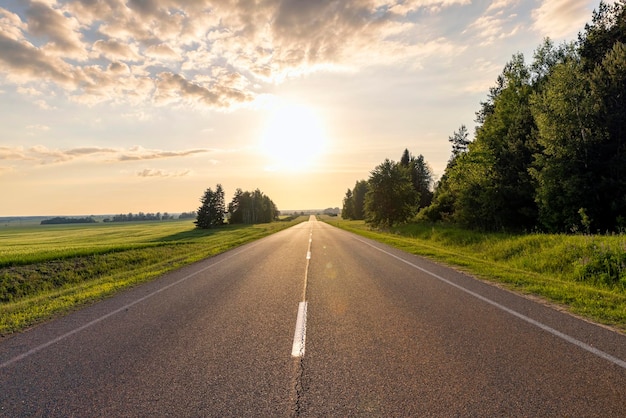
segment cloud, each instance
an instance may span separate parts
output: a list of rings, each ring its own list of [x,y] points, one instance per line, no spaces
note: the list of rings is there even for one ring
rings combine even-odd
[[[429,55],[454,54],[458,52],[448,41],[440,39],[434,28],[430,33],[418,20],[418,15],[439,13],[443,9],[468,5],[471,0],[336,0],[314,1],[292,0],[224,1],[130,0],[58,0],[54,1],[30,1],[23,16],[0,7],[0,72],[18,86],[39,89],[44,95],[60,86],[70,100],[90,106],[102,102],[188,106],[224,109],[250,103],[268,87],[287,78],[317,71],[356,70],[372,65],[406,65],[411,68],[419,68],[421,59]],[[434,44],[446,47],[436,50],[430,48]]]
[[[489,12],[508,8],[512,6],[517,4],[520,0],[493,0],[489,7],[487,8],[487,12]]]
[[[0,146],[0,160],[24,160],[28,159],[22,147],[4,147]]]
[[[78,59],[84,59],[87,55],[81,40],[82,36],[79,31],[79,24],[75,17],[63,15],[62,10],[55,9],[42,2],[36,1],[31,1],[26,11],[27,25],[28,33],[45,39],[48,41],[41,47],[49,52],[55,52],[63,56]]]
[[[129,150],[122,152],[118,157],[118,161],[128,161],[149,160],[170,158],[185,157],[210,152],[206,149],[198,149],[179,151],[148,150],[141,147],[134,147]]]
[[[65,155],[76,157],[83,156],[87,156],[95,154],[108,154],[117,152],[117,150],[109,148],[91,147],[84,147],[82,148],[76,148],[65,151]]]
[[[442,10],[442,9],[456,5],[467,5],[471,4],[471,0],[408,0],[404,1],[395,2],[395,4],[389,8],[396,13],[400,12],[401,16],[424,9],[432,13],[436,13]]]
[[[17,92],[23,95],[30,96],[41,96],[42,92],[41,91],[31,87],[17,87]]]
[[[486,12],[472,23],[468,27],[463,33],[471,33],[475,35],[481,46],[487,46],[492,44],[499,40],[505,39],[516,35],[522,28],[521,24],[515,23],[517,16],[515,13],[506,13],[500,8],[506,6],[504,1],[496,8],[490,7]],[[509,1],[506,5],[511,4]]]
[[[226,77],[216,77],[223,83],[198,83],[190,82],[180,75],[167,72],[159,74],[159,80],[157,83],[157,91],[155,95],[155,102],[158,104],[168,104],[182,101],[190,104],[197,103],[205,104],[209,107],[222,108],[228,107],[235,103],[240,103],[251,101],[254,97],[249,93],[232,87],[232,81],[237,78],[237,74],[226,74]]]
[[[109,59],[113,61],[136,61],[140,59],[136,46],[127,44],[116,40],[98,40],[93,45],[92,50],[98,52],[101,56]]]
[[[15,40],[21,39],[23,35],[23,31],[26,29],[26,25],[17,14],[10,11],[1,7],[0,8],[0,30],[7,38]]]
[[[532,28],[545,36],[558,39],[568,37],[577,33],[581,28],[588,21],[590,14],[588,7],[589,2],[585,0],[543,0],[540,6],[532,11],[532,17],[534,22]]]
[[[29,159],[38,159],[42,164],[51,163],[49,162],[57,163],[70,161],[75,159],[95,156],[99,156],[118,152],[117,150],[109,148],[91,147],[83,147],[64,150],[54,149],[50,149],[42,145],[38,145],[29,148],[27,151]]]
[[[137,172],[137,176],[142,177],[182,177],[190,175],[191,170],[186,170],[174,172],[157,169],[144,169],[144,170]]]
[[[37,145],[25,149],[22,147],[0,147],[0,160],[27,161],[33,161],[39,164],[62,163],[77,160],[88,160],[104,163],[150,160],[187,157],[210,152],[208,149],[197,149],[177,151],[153,150],[143,148],[138,146],[127,149],[123,149],[96,147],[82,147],[67,149],[51,149],[42,145]],[[31,129],[41,129],[46,127],[34,126]]]
[[[165,43],[161,43],[161,44],[149,46],[145,51],[145,55],[148,57],[167,60],[180,60],[180,54],[171,47]]]
[[[13,39],[7,36],[6,33],[0,32],[0,64],[0,72],[5,72],[8,79],[17,83],[32,81],[48,80],[58,84],[69,89],[73,89],[76,85],[72,73],[74,72],[72,66],[59,58],[47,55],[40,49],[36,48],[31,44],[26,41]]]

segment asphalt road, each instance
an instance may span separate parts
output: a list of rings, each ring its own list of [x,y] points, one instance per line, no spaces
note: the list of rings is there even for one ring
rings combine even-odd
[[[396,417],[504,416],[623,417],[626,413],[626,337],[439,265],[331,227],[313,220],[167,275],[155,281],[0,342],[0,416],[90,417],[143,416],[312,416],[373,416]],[[306,319],[296,326],[300,306],[306,306]]]

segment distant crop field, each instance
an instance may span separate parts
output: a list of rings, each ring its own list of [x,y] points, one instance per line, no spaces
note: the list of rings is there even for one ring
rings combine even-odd
[[[124,250],[128,249],[155,246],[176,241],[181,242],[192,242],[206,236],[194,229],[193,220],[183,220],[181,221],[165,221],[126,223],[107,223],[63,225],[15,226],[0,229],[0,267],[38,262],[54,259]]]
[[[252,225],[241,225],[205,230],[195,228],[192,220],[150,221],[123,223],[106,223],[65,225],[17,226],[0,228],[0,335],[5,335],[90,302],[106,297],[120,290],[152,279],[166,272],[220,253],[294,225],[307,219],[302,217],[291,221]]]

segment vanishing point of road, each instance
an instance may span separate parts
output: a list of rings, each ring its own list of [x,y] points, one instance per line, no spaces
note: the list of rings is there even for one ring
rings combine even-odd
[[[539,417],[623,417],[626,413],[626,336],[480,281],[451,269],[332,227],[311,217],[308,222],[179,270],[64,317],[0,341],[0,416],[83,417],[216,417],[237,416],[279,417],[286,416],[321,417],[377,416],[382,417]]]

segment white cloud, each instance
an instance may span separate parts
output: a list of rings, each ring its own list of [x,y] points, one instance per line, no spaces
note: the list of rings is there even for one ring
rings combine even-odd
[[[520,0],[494,0],[490,5],[487,10],[487,12],[489,12],[508,8],[512,6],[517,4]]]
[[[24,160],[29,159],[24,152],[23,147],[6,147],[0,146],[0,160]]]
[[[487,46],[499,41],[516,35],[522,28],[521,24],[515,23],[517,16],[516,14],[506,14],[503,10],[499,10],[494,13],[486,13],[470,24],[464,33],[472,33],[479,41],[481,46]]]
[[[198,154],[202,154],[210,151],[206,149],[197,149],[178,151],[150,150],[140,147],[133,147],[128,150],[123,150],[117,155],[117,160],[122,161],[150,160],[192,156]]]
[[[36,96],[41,96],[43,93],[38,89],[31,87],[20,86],[17,88],[17,92],[23,95]]]
[[[167,60],[180,60],[180,54],[171,47],[164,43],[157,45],[153,45],[149,47],[145,50],[145,55],[149,57]]]
[[[130,44],[116,40],[98,40],[93,45],[93,50],[99,53],[103,57],[107,58],[113,61],[137,61],[141,59],[137,49],[136,45]]]
[[[585,23],[590,19],[591,13],[588,7],[590,3],[586,0],[543,0],[538,8],[534,9],[532,13],[533,23],[533,29],[541,33],[542,36],[548,36],[552,38],[559,39],[565,38],[574,35],[581,30]]]
[[[19,40],[24,38],[22,33],[26,28],[26,24],[22,21],[18,15],[10,11],[0,7],[0,32],[6,37],[13,40]]]
[[[54,7],[54,3],[45,4],[39,1],[32,1],[26,11],[27,33],[46,39],[47,42],[41,47],[44,51],[55,53],[61,56],[68,57],[75,59],[85,59],[87,55],[83,44],[81,40],[82,36],[79,31],[80,25],[75,17],[64,15],[62,11]]]
[[[137,176],[142,177],[182,177],[187,176],[191,174],[191,170],[173,171],[175,172],[159,169],[144,169],[138,172],[137,171]]]
[[[424,9],[436,13],[444,8],[456,5],[466,5],[471,4],[471,0],[408,0],[404,1],[392,2],[388,9],[393,13],[403,16]]]
[[[342,71],[376,65],[407,65],[411,68],[419,68],[422,57],[435,53],[430,47],[439,45],[438,54],[454,54],[459,51],[451,43],[418,25],[413,15],[419,12],[435,14],[444,9],[469,5],[471,0],[363,0],[316,2],[303,2],[299,0],[267,0],[258,2],[252,7],[246,2],[200,0],[192,2],[172,0],[111,0],[92,2],[78,0],[32,1],[23,19],[11,10],[0,9],[0,72],[19,87],[36,81],[40,90],[47,93],[53,86],[60,86],[72,101],[89,105],[104,102],[172,104],[216,108],[230,108],[253,101],[268,84],[278,83],[286,78],[317,71]]]
[[[154,160],[189,157],[211,152],[207,149],[170,150],[146,149],[140,146],[136,146],[125,149],[97,147],[95,146],[64,149],[49,148],[43,145],[36,145],[25,149],[22,147],[0,147],[0,160],[29,161],[39,164],[60,163],[76,160],[90,160],[95,162],[106,163],[149,160]],[[47,131],[49,127],[42,125],[33,125],[26,128],[30,130]]]

